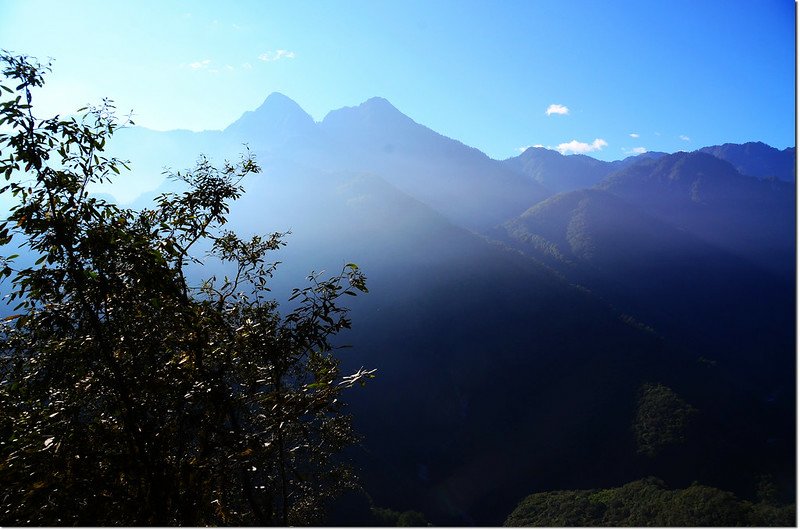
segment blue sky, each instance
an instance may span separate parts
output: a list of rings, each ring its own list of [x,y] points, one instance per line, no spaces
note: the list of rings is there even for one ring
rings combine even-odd
[[[221,129],[277,91],[291,97],[318,121],[330,110],[359,103],[373,96],[383,96],[413,120],[501,159],[517,155],[523,146],[539,145],[613,161],[641,150],[678,151],[721,143],[760,140],[782,149],[795,143],[795,5],[792,0],[480,1],[238,1],[234,2],[160,1],[144,2],[3,0],[0,4],[0,48],[54,60],[54,72],[39,99],[43,113],[67,113],[107,95],[123,110],[134,109],[137,124],[156,129]]]

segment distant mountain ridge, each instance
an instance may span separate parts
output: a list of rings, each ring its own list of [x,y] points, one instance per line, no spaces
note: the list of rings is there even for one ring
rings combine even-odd
[[[699,151],[711,154],[732,164],[742,174],[763,178],[773,177],[785,181],[794,182],[796,178],[796,147],[789,147],[783,150],[779,150],[762,142],[750,142],[742,144],[733,144],[729,143],[701,148]]]
[[[522,173],[538,182],[550,190],[557,193],[591,187],[597,184],[604,178],[613,172],[628,166],[639,160],[648,159],[655,159],[667,154],[659,152],[649,152],[610,162],[602,161],[583,154],[564,155],[554,150],[541,147],[530,147],[516,157],[510,158],[503,161],[506,166]]]
[[[794,187],[790,182],[765,180],[741,174],[729,162],[701,151],[680,152],[653,160],[641,160],[609,176],[597,186],[618,196],[663,220],[694,233],[708,241],[754,261],[770,270],[791,274],[794,267],[794,227],[795,205]]]
[[[452,197],[430,197],[438,208],[451,211],[451,217],[465,222],[469,216],[485,219],[471,222],[474,228],[483,229],[507,219],[504,215],[515,208],[518,215],[536,201],[555,193],[594,186],[612,173],[641,160],[660,158],[667,153],[649,152],[609,162],[598,160],[586,155],[563,155],[557,151],[540,147],[531,147],[518,156],[501,161],[493,160],[479,150],[444,136],[418,123],[398,110],[385,98],[373,97],[359,105],[330,111],[321,122],[317,122],[292,99],[275,91],[256,109],[246,112],[222,131],[176,131],[158,132],[136,127],[118,132],[118,137],[136,135],[136,142],[154,142],[177,135],[193,136],[204,141],[184,140],[214,157],[246,143],[270,156],[299,159],[324,168],[351,167],[353,161],[362,162],[361,170],[382,172],[403,190],[425,195],[425,189],[413,181],[415,174],[427,178],[419,163],[421,158],[443,159],[436,171],[451,176],[452,187],[477,185],[484,189],[491,213],[482,212],[478,204],[464,205],[469,210],[460,214],[456,211],[461,196],[454,190],[442,189],[438,192]],[[758,141],[745,144],[727,144],[705,147],[698,150],[730,162],[743,174],[761,178],[774,177],[780,180],[793,181],[795,169],[795,147],[780,151]],[[135,163],[151,158],[123,140]],[[499,179],[503,186],[515,188],[512,193],[493,190],[483,181]],[[159,164],[174,167],[169,151],[163,151]],[[506,203],[505,207],[491,207],[492,200]],[[408,166],[408,156],[418,159],[415,164]],[[455,166],[447,167],[454,159],[461,159]],[[143,166],[149,169],[155,165],[144,161]],[[464,173],[460,183],[455,172]],[[527,177],[527,183],[519,179],[520,175]],[[425,160],[425,166],[429,166],[432,160]]]

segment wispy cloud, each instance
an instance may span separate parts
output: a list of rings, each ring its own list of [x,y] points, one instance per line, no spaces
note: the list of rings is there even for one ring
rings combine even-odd
[[[258,58],[259,60],[267,62],[277,61],[283,59],[295,59],[295,52],[282,49],[272,51],[268,51],[259,55]]]
[[[547,108],[545,113],[549,116],[554,114],[561,115],[568,115],[569,111],[568,107],[560,104],[552,104]]]
[[[241,67],[247,70],[251,70],[253,67],[251,63],[247,62],[243,63],[242,63]]]
[[[570,142],[560,144],[555,148],[562,154],[582,154],[601,150],[609,144],[606,141],[598,138],[591,143],[585,143],[574,140]]]
[[[688,142],[689,140],[690,142],[690,137],[689,137],[685,135],[680,135],[679,138],[680,140]]]
[[[623,154],[628,155],[637,155],[646,153],[648,151],[647,148],[643,147],[633,147],[635,148],[627,149],[623,149]]]
[[[640,137],[641,136],[637,133],[630,133],[629,135],[630,137],[635,139]]]
[[[195,70],[208,68],[208,67],[211,63],[211,59],[204,59],[204,60],[192,62],[189,65],[190,68]]]

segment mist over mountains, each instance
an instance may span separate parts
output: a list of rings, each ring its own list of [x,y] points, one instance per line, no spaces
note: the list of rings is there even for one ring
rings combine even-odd
[[[265,171],[243,182],[247,194],[232,207],[231,228],[243,234],[292,231],[274,260],[281,262],[272,290],[280,301],[312,271],[337,272],[345,262],[356,262],[367,273],[370,294],[352,302],[354,329],[344,338],[353,348],[341,351],[344,366],[378,368],[378,379],[351,398],[350,409],[365,441],[353,455],[361,468],[365,488],[377,506],[421,510],[437,524],[499,525],[524,496],[535,491],[616,486],[654,474],[678,488],[698,481],[752,497],[758,476],[770,475],[788,500],[794,496],[795,149],[778,150],[761,143],[715,146],[688,153],[647,153],[611,163],[534,147],[503,162],[414,122],[381,97],[331,112],[318,124],[286,95],[274,94],[221,132],[151,131],[134,127],[117,133],[111,149],[132,162],[131,180],[143,191],[161,182],[161,167],[187,168],[201,151],[217,161],[236,157],[246,142]],[[640,453],[632,429],[639,392],[644,382],[668,385],[700,413],[684,440],[651,457]],[[138,208],[176,183],[167,180],[132,203]],[[198,275],[224,272],[210,262]]]

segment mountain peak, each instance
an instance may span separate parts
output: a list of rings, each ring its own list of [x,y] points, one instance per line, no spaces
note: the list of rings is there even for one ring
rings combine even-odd
[[[292,99],[279,92],[271,92],[259,107],[252,111],[247,111],[235,122],[226,129],[247,133],[263,131],[269,131],[282,134],[302,132],[313,127],[315,123],[312,117],[308,114]]]
[[[385,126],[392,125],[396,126],[402,124],[414,124],[413,120],[404,114],[391,104],[387,99],[380,97],[373,97],[356,106],[352,107],[346,107],[331,111],[323,120],[323,123],[329,126],[335,124],[337,126],[345,122],[358,121],[364,124]]]
[[[271,92],[264,101],[254,112],[258,112],[265,109],[278,108],[289,108],[302,110],[302,108],[293,100],[287,96],[279,92]]]
[[[557,151],[547,148],[543,146],[530,146],[525,149],[519,156],[521,158],[531,158],[537,156],[548,156],[552,158],[564,156]]]
[[[399,112],[397,108],[392,105],[388,100],[382,97],[376,96],[370,98],[358,106],[367,109],[375,109],[388,110],[392,111]]]

